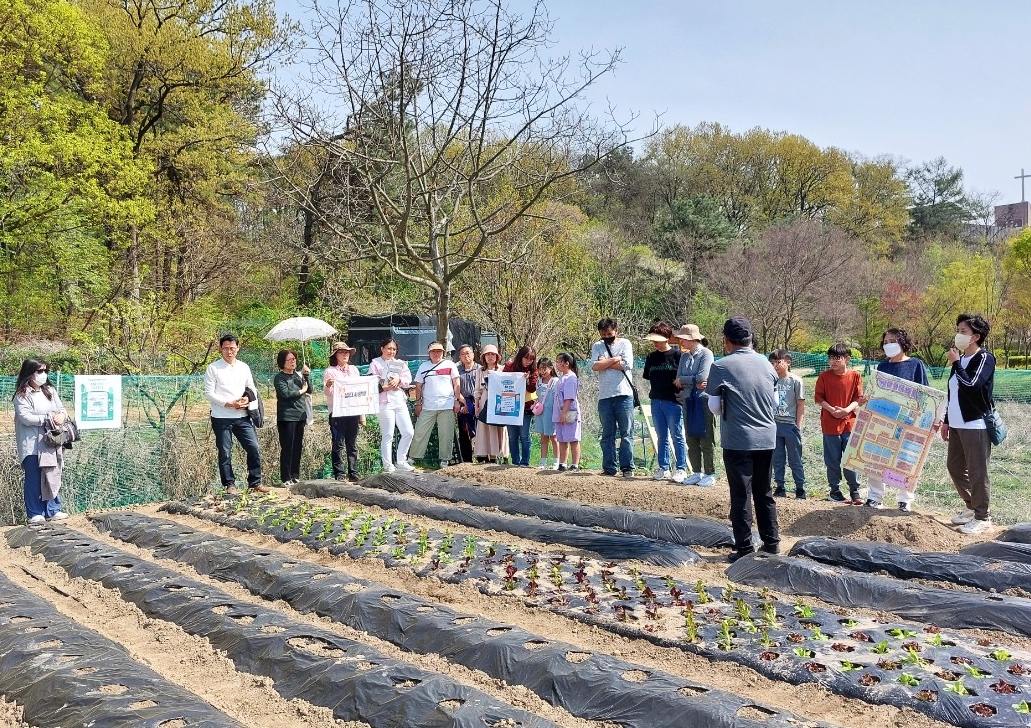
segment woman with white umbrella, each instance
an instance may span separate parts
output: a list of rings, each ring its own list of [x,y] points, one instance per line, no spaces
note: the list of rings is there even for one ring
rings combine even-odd
[[[409,448],[413,439],[414,431],[407,404],[407,391],[412,381],[412,376],[406,362],[397,359],[398,343],[392,339],[386,339],[381,344],[381,356],[374,359],[369,366],[368,375],[380,377],[379,420],[382,435],[381,444],[381,459],[384,472],[411,471],[416,469],[407,462]],[[397,450],[396,462],[392,458],[393,433],[395,425],[401,435]]]
[[[300,464],[303,445],[304,430],[307,423],[307,411],[304,398],[311,392],[310,369],[306,364],[298,373],[296,353],[290,349],[284,349],[277,354],[277,365],[280,370],[274,377],[273,382],[277,397],[277,427],[281,449],[280,464],[280,475],[283,484],[287,486],[297,483],[300,478]]]

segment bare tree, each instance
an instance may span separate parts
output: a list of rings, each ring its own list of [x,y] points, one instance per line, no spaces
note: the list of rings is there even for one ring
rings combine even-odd
[[[491,250],[490,241],[513,227],[522,218],[544,215],[544,204],[574,191],[574,178],[631,141],[628,122],[601,124],[578,105],[585,90],[618,64],[618,51],[547,60],[544,56],[553,27],[539,1],[525,17],[511,13],[500,0],[373,0],[315,3],[311,34],[315,44],[311,81],[332,111],[318,110],[306,101],[279,96],[276,110],[288,129],[291,149],[305,148],[325,166],[321,177],[332,180],[336,190],[316,200],[294,171],[281,166],[280,178],[290,183],[302,209],[313,213],[332,243],[332,255],[337,265],[364,258],[378,259],[400,277],[433,292],[440,336],[446,335],[454,282],[476,261],[508,263],[522,259],[533,240],[523,237],[502,250]],[[292,152],[276,157],[283,166],[303,156]]]

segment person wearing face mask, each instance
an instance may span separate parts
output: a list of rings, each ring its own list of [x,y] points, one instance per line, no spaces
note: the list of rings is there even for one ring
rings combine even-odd
[[[904,329],[892,327],[886,330],[882,336],[882,350],[887,358],[878,364],[877,370],[896,377],[922,385],[928,385],[927,369],[923,361],[909,355],[913,348],[912,340]],[[868,494],[864,506],[878,509],[883,508],[883,501],[885,486],[882,478],[870,474],[868,478]],[[905,513],[911,513],[916,491],[912,492],[900,487],[897,491],[898,511]],[[933,426],[934,431],[939,430],[944,413],[940,413]],[[863,395],[860,399],[860,404],[865,405],[870,399],[868,395]]]
[[[29,358],[22,363],[16,382],[13,400],[15,409],[15,432],[21,465],[24,472],[24,505],[29,526],[43,525],[46,521],[68,519],[68,514],[63,511],[59,493],[62,462],[61,449],[48,447],[44,438],[45,433],[64,424],[68,415],[56,391],[48,382],[48,367],[45,362]]]
[[[988,322],[979,314],[961,313],[957,319],[954,347],[946,353],[952,368],[947,389],[947,408],[940,434],[948,444],[947,469],[966,508],[951,519],[966,534],[979,534],[991,528],[990,507],[990,481],[988,469],[992,446],[983,419],[994,409],[993,390],[996,361],[994,355],[984,347],[990,330]]]
[[[617,336],[617,322],[610,318],[603,318],[596,324],[601,339],[592,345],[590,356],[592,370],[597,373],[598,389],[598,411],[602,429],[600,440],[602,455],[602,467],[604,474],[632,478],[634,474],[633,441],[634,402],[631,378],[634,360],[631,341]]]

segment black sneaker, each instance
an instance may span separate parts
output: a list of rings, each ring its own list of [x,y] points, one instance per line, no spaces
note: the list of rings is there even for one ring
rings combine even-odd
[[[796,495],[796,499],[801,500],[805,500],[807,499],[807,495],[805,491],[803,490],[796,490],[795,495]]]
[[[828,496],[828,500],[839,502],[844,502],[846,499],[844,495],[838,490],[831,490]]]
[[[776,488],[773,493],[773,497],[786,497],[786,490],[783,488]]]
[[[736,551],[727,556],[727,562],[734,563],[740,559],[750,555],[753,553],[753,550],[748,550],[746,551]]]
[[[634,471],[630,470],[624,470],[626,471],[622,471],[622,477],[625,479],[632,479],[634,476]]]
[[[898,504],[898,511],[905,513],[912,513],[912,510],[909,504],[905,502],[899,501]]]
[[[560,472],[564,472],[568,469],[567,468],[565,464],[560,464],[558,467],[558,471]]]

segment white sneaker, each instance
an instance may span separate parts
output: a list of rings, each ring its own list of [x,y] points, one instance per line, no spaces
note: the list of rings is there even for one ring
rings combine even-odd
[[[684,483],[687,476],[686,471],[682,469],[677,469],[674,473],[671,480],[675,483],[680,484]]]
[[[444,469],[449,467],[450,464],[449,461],[440,461],[440,469]]]
[[[28,519],[28,525],[33,526],[38,525],[42,525],[46,523],[46,518],[42,515],[35,515]]]
[[[537,469],[540,470],[545,470],[549,469],[549,467],[546,463],[542,462],[538,465]]]
[[[671,475],[670,471],[659,468],[653,471],[652,476],[654,480],[659,481],[670,479]]]
[[[397,470],[396,469],[394,465],[386,465],[388,466],[384,466],[382,471],[386,473],[393,473]]]
[[[396,470],[404,472],[411,472],[417,469],[412,465],[406,461],[396,464]]]
[[[715,475],[711,474],[706,474],[698,481],[697,485],[700,487],[711,487],[716,484],[716,479]]]
[[[989,518],[983,520],[973,519],[962,525],[959,529],[959,531],[965,534],[980,534],[992,527],[992,520]]]
[[[684,482],[687,485],[697,485],[702,478],[703,477],[702,473],[693,473],[685,479]]]
[[[952,517],[951,522],[956,525],[963,525],[968,523],[974,519],[974,511],[971,509],[966,509]]]
[[[558,461],[554,461],[550,467],[551,471],[558,471],[560,468],[560,464]]]
[[[69,514],[62,511],[58,511],[48,520],[55,521],[64,520],[69,518]]]

